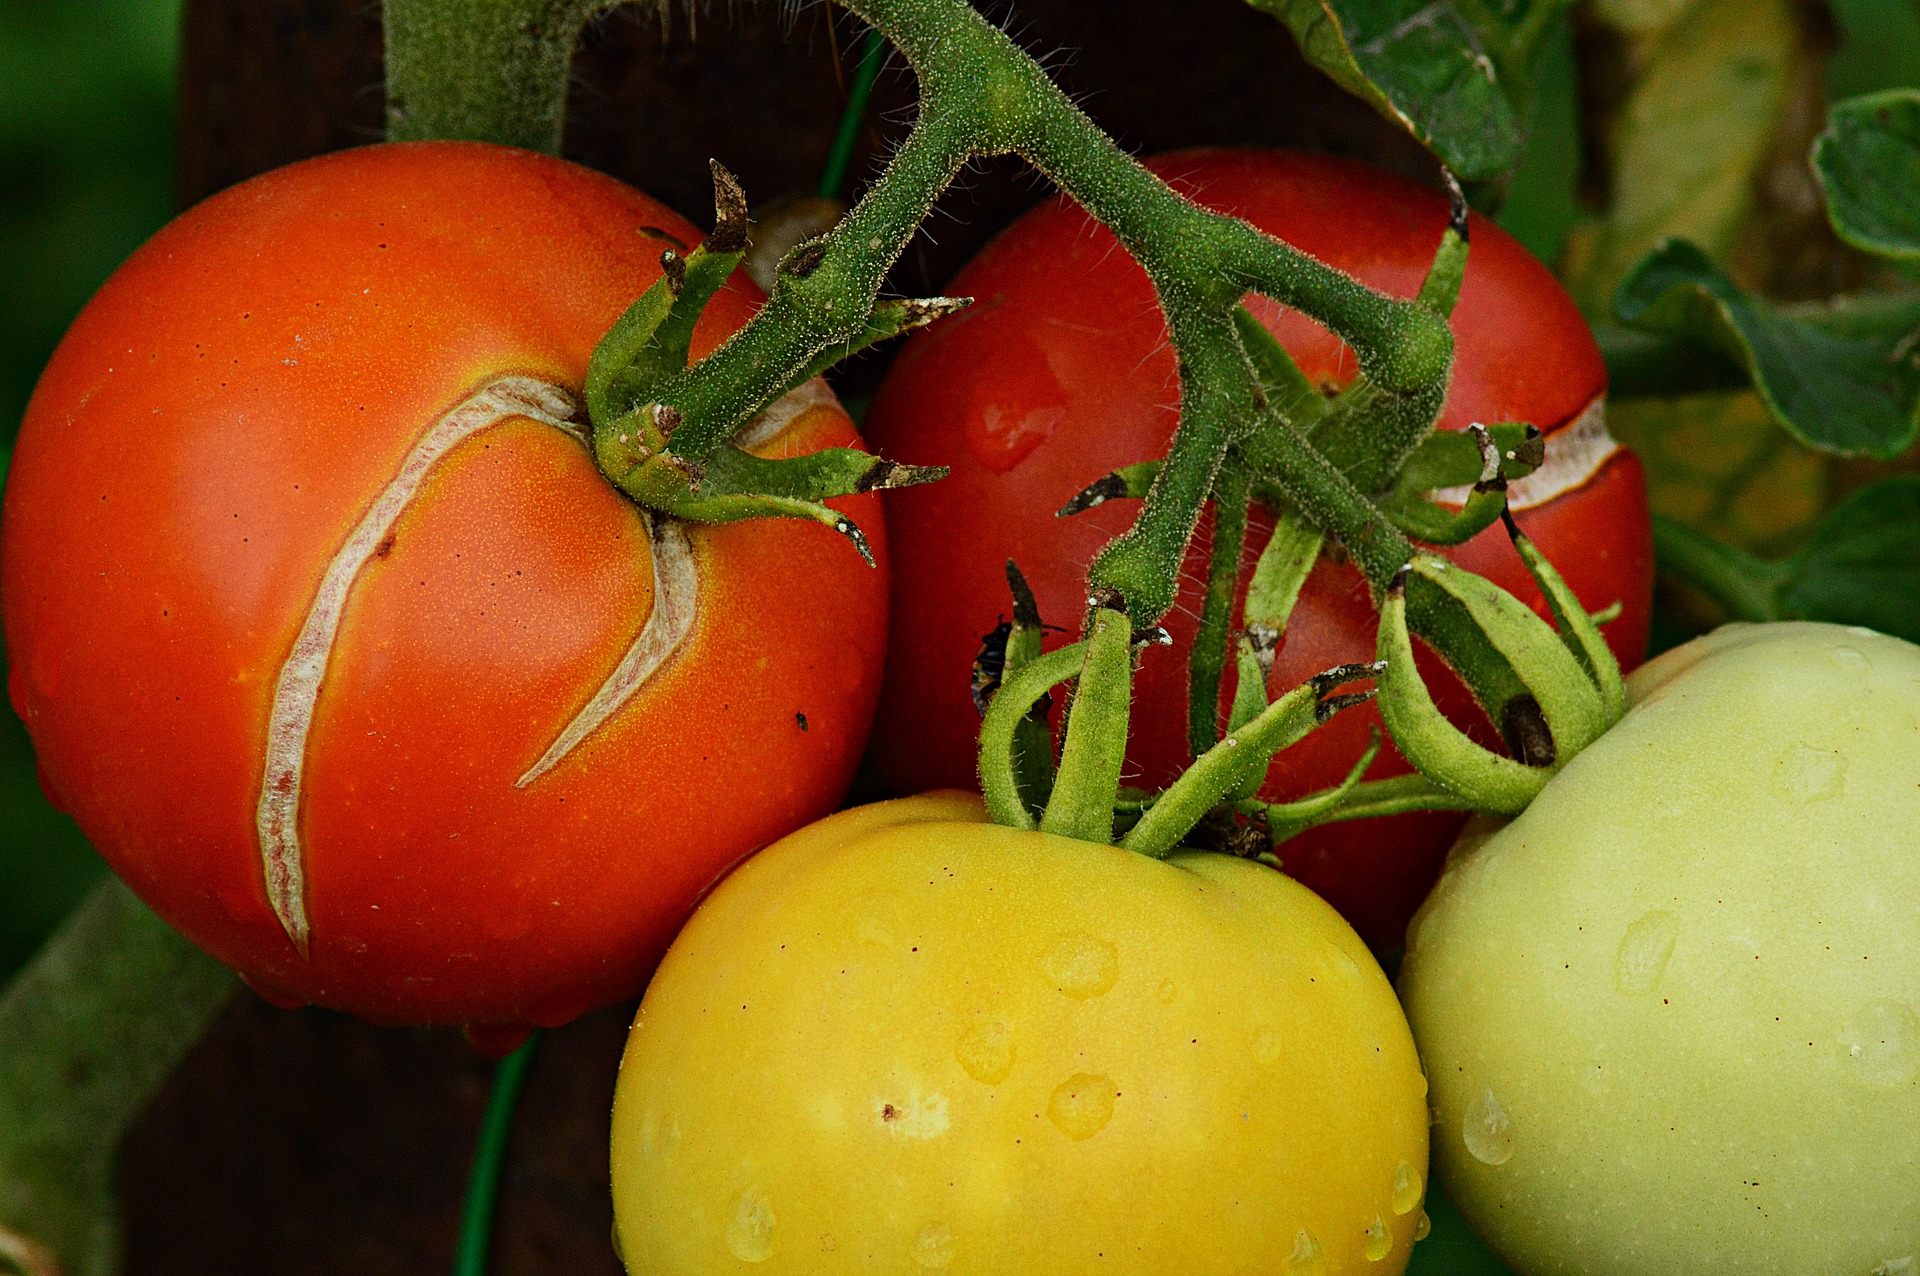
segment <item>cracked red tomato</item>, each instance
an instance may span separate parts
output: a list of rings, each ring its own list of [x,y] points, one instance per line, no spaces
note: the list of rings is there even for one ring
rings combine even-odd
[[[1177,368],[1148,279],[1109,234],[1073,205],[1056,198],[1007,229],[950,284],[950,293],[977,298],[973,309],[908,341],[864,426],[878,448],[954,470],[942,483],[886,494],[895,551],[894,630],[875,748],[886,779],[900,793],[973,783],[976,719],[968,675],[981,638],[1010,610],[1002,564],[1014,557],[1031,580],[1046,620],[1073,627],[1083,613],[1084,571],[1095,553],[1134,518],[1135,504],[1121,501],[1066,520],[1053,513],[1103,472],[1163,454],[1177,422]],[[1548,432],[1546,465],[1512,492],[1520,523],[1593,610],[1622,604],[1605,633],[1627,666],[1643,655],[1651,606],[1651,536],[1640,464],[1605,432],[1605,366],[1586,324],[1549,272],[1497,226],[1474,216],[1465,282],[1452,320],[1458,355],[1441,427],[1528,420]],[[1415,294],[1448,219],[1445,196],[1375,169],[1324,157],[1268,151],[1212,150],[1163,156],[1149,166],[1204,205],[1238,216],[1385,292]],[[1463,817],[1422,814],[1322,827],[1281,848],[1286,869],[1334,903],[1375,947],[1396,945]],[[1129,779],[1152,787],[1167,783],[1186,759],[1186,662],[1205,573],[1205,534],[1190,559],[1180,603],[1167,620],[1175,646],[1147,654],[1138,683]],[[1324,557],[1305,586],[1272,673],[1275,694],[1332,665],[1373,658],[1375,617],[1361,576],[1349,565]],[[1363,749],[1376,712],[1349,712],[1276,759],[1262,793],[1288,799],[1338,782]],[[1331,388],[1351,378],[1354,359],[1338,339],[1307,317],[1253,297],[1247,304],[1282,340],[1310,379]],[[1498,527],[1446,554],[1544,608],[1522,564]],[[1498,740],[1463,688],[1433,662],[1425,669],[1443,708],[1490,745]],[[1273,521],[1256,513],[1248,540],[1242,586]],[[1375,779],[1408,769],[1389,748],[1372,768]]]
[[[708,528],[650,519],[601,478],[585,445],[578,390],[596,338],[659,273],[662,247],[696,241],[696,229],[655,201],[603,176],[544,156],[472,143],[369,147],[294,165],[226,191],[177,219],[121,268],[79,318],[44,373],[24,422],[6,491],[0,562],[13,701],[32,734],[48,788],[143,900],[275,1000],[336,1006],[376,1020],[504,1026],[556,1023],[635,994],[701,892],[742,855],[836,807],[852,775],[878,694],[887,581],[826,527],[781,520]],[[852,424],[817,382],[750,424],[742,443],[772,456],[855,442]],[[702,317],[696,354],[745,322],[759,295],[737,280]],[[845,504],[885,554],[877,501],[866,495]]]

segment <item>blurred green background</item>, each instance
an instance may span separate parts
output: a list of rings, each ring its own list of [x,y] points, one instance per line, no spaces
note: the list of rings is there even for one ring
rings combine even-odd
[[[0,0],[0,271],[7,303],[0,307],[0,443],[10,444],[34,380],[67,323],[98,284],[171,213],[175,66],[182,0]],[[29,743],[10,711],[0,710],[0,979],[30,954],[102,868],[70,821],[49,808],[37,788]],[[1501,220],[1541,257],[1554,262],[1582,214],[1574,196],[1581,164],[1573,39],[1563,31],[1546,57],[1534,140]],[[1831,0],[1844,40],[1826,73],[1834,97],[1900,84],[1920,84],[1920,13],[1914,0]]]
[[[0,270],[6,304],[0,306],[0,438],[9,448],[35,379],[67,324],[111,270],[171,214],[175,60],[181,0],[0,0]],[[0,979],[13,970],[64,915],[102,867],[70,821],[50,808],[39,793],[28,739],[10,709],[0,713]]]

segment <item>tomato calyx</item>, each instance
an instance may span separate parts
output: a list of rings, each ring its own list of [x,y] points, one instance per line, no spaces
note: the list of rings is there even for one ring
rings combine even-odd
[[[741,265],[750,248],[747,198],[737,179],[716,161],[711,165],[715,194],[715,229],[702,244],[686,253],[670,247],[661,252],[662,278],[636,299],[596,347],[588,368],[586,396],[596,460],[608,480],[645,508],[685,521],[718,524],[777,516],[815,521],[844,536],[871,567],[875,561],[864,531],[851,519],[824,503],[832,498],[929,482],[945,476],[946,468],[902,465],[853,448],[831,448],[797,457],[775,459],[755,455],[738,435],[704,454],[675,447],[675,437],[686,418],[660,392],[687,369],[695,325],[709,302]],[[814,357],[791,374],[766,401],[751,404],[744,418],[749,422],[851,354],[965,308],[966,299],[933,298],[879,303],[855,335]],[[819,264],[818,240],[798,244],[781,262],[782,273],[803,277]]]

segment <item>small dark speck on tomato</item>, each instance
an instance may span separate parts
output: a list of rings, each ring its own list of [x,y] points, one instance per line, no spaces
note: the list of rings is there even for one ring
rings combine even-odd
[[[805,733],[808,729],[808,721],[806,715],[802,712],[795,712],[795,719],[800,730]]]

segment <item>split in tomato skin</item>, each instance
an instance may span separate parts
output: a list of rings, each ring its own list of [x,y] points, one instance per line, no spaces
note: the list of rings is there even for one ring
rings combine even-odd
[[[661,249],[698,241],[695,228],[655,201],[602,175],[537,154],[474,143],[368,146],[294,165],[228,190],[185,214],[134,255],[81,315],[44,374],[21,429],[0,528],[0,579],[15,704],[30,729],[50,789],[120,874],[158,912],[277,1001],[325,1003],[381,1022],[551,1025],[636,993],[701,892],[743,854],[834,808],[850,782],[876,701],[886,618],[886,537],[871,495],[843,502],[872,539],[882,570],[869,569],[829,528],[784,520],[650,532],[647,520],[600,476],[570,414],[595,341],[660,271]],[[560,743],[660,614],[661,588],[680,604],[678,635],[639,687],[571,746]],[[790,455],[859,441],[832,397],[810,386],[755,450]],[[269,890],[274,740],[298,779],[281,774],[280,833],[297,842],[298,910]],[[697,355],[747,320],[759,293],[738,278],[710,303],[695,337]],[[300,714],[295,652],[305,633],[325,662]],[[479,404],[481,424],[423,463],[438,426]],[[286,917],[305,913],[306,953]],[[324,632],[332,572],[335,632]]]
[[[1009,610],[1002,565],[1013,557],[1031,581],[1045,619],[1071,629],[1084,613],[1084,570],[1104,544],[1129,525],[1136,507],[1122,502],[1063,520],[1052,513],[1102,473],[1163,454],[1178,420],[1176,363],[1148,280],[1107,231],[1064,200],[1051,201],[1006,230],[947,289],[977,299],[973,309],[908,340],[863,426],[879,450],[953,468],[950,478],[925,488],[888,493],[896,620],[874,749],[884,779],[896,793],[973,783],[976,719],[967,675],[980,640]],[[1457,356],[1441,428],[1524,419],[1549,432],[1549,460],[1577,425],[1592,439],[1607,374],[1589,329],[1550,273],[1499,228],[1475,215],[1462,294],[1452,317]],[[1162,156],[1149,166],[1204,205],[1239,216],[1389,294],[1416,293],[1449,216],[1445,196],[1351,161],[1273,151],[1209,150]],[[1629,668],[1643,655],[1651,609],[1651,528],[1639,461],[1618,449],[1552,499],[1518,511],[1518,521],[1594,611],[1619,601],[1623,613],[1605,629],[1615,653]],[[1280,849],[1286,867],[1335,904],[1375,947],[1395,947],[1463,817],[1425,814],[1322,827]],[[1203,520],[1176,609],[1165,619],[1175,645],[1146,655],[1138,682],[1128,780],[1150,787],[1167,784],[1187,757],[1185,659],[1199,610],[1207,544]],[[1375,618],[1357,570],[1324,558],[1307,583],[1276,660],[1270,688],[1277,693],[1332,665],[1373,658]],[[1264,796],[1287,799],[1338,781],[1365,746],[1372,708],[1343,716],[1276,760]],[[1311,381],[1338,386],[1353,374],[1353,359],[1337,339],[1309,319],[1254,297],[1248,306],[1281,337]],[[1445,553],[1545,611],[1543,600],[1498,528]],[[1423,666],[1441,707],[1490,745],[1498,741],[1466,692],[1435,660]],[[1247,541],[1242,584],[1272,525],[1256,513]],[[1389,747],[1369,774],[1378,779],[1407,769]]]

